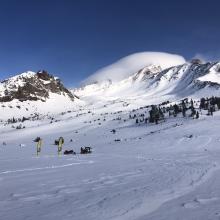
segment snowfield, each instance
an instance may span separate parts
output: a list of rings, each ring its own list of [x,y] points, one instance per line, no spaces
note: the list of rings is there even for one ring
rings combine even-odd
[[[196,120],[181,117],[169,118],[165,121],[158,124],[136,125],[134,120],[112,120],[119,116],[123,119],[128,118],[128,109],[118,113],[120,109],[119,104],[115,103],[110,106],[88,106],[63,115],[61,114],[56,115],[57,122],[51,123],[46,118],[39,121],[24,121],[26,128],[18,130],[12,129],[10,125],[0,124],[0,140],[7,143],[0,148],[0,219],[5,220],[87,220],[143,220],[162,219],[166,220],[189,219],[195,220],[220,219],[220,137],[219,133],[220,113],[216,112],[213,117],[203,114]],[[53,143],[59,136],[63,136],[65,140],[64,149],[73,149],[78,153],[81,146],[91,146],[93,150],[92,154],[84,155],[57,155],[57,148]],[[43,141],[42,151],[38,157],[36,154],[36,147],[33,139],[38,136],[42,137]],[[116,134],[111,133],[111,129],[116,129]],[[114,115],[109,112],[116,112]]]

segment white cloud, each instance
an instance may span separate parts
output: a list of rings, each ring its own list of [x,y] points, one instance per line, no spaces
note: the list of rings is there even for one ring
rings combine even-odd
[[[206,55],[199,53],[198,53],[192,58],[194,59],[198,59],[202,61],[204,63],[208,61],[206,60],[210,60],[209,59]]]
[[[90,84],[96,82],[100,82],[108,80],[115,82],[126,78],[133,74],[139,70],[144,67],[152,64],[161,66],[162,70],[173,66],[180,65],[186,62],[184,58],[181,56],[174,54],[165,53],[161,52],[139,52],[141,53],[136,53],[123,58],[116,62],[99,70],[93,74],[83,81],[83,84]]]

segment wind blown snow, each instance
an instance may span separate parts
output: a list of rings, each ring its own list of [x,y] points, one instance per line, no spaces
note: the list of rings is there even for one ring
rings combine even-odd
[[[124,79],[130,76],[139,70],[149,65],[157,65],[164,69],[174,66],[180,65],[186,62],[186,61],[183,57],[179,55],[166,53],[162,52],[139,52],[141,53],[136,53],[125,57],[114,63],[99,70],[90,76],[82,82],[84,85],[99,82],[110,80],[113,82],[119,81]]]

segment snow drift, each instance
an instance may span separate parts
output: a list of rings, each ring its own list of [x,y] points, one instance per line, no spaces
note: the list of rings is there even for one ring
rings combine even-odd
[[[180,65],[186,62],[184,58],[183,57],[179,55],[160,52],[139,52],[141,53],[136,53],[125,57],[114,63],[99,70],[93,74],[83,81],[83,85],[106,81],[109,80],[113,82],[119,81],[124,79],[130,76],[139,70],[149,65],[156,65],[160,66],[162,70],[170,67]]]

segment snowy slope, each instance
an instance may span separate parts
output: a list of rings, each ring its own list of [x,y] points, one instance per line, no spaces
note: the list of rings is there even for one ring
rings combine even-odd
[[[77,100],[73,103],[68,97],[57,95],[59,94],[50,93],[48,98],[45,102],[39,101],[41,100],[35,101],[27,101],[21,102],[18,100],[14,100],[10,102],[2,103],[0,105],[0,120],[4,121],[8,119],[13,117],[17,118],[26,117],[30,117],[36,113],[42,115],[42,116],[49,115],[58,114],[62,112],[69,111],[70,111],[76,108],[78,109],[80,105],[81,106],[85,104],[79,100],[75,99]]]
[[[219,215],[220,194],[219,189],[220,179],[218,178],[220,170],[219,149],[219,132],[218,132],[220,117],[219,112],[211,118],[204,115],[198,120],[184,119],[182,117],[172,118],[158,125],[136,126],[133,121],[112,120],[117,117],[127,118],[129,113],[123,112],[115,114],[110,114],[117,106],[117,102],[108,109],[104,108],[94,109],[84,109],[57,117],[59,121],[55,123],[32,124],[31,128],[27,121],[28,129],[20,130],[9,130],[5,132],[6,128],[1,127],[0,134],[0,139],[8,144],[0,147],[0,218],[6,220],[40,219],[45,220],[59,219],[68,220],[72,219],[83,220],[107,220],[112,219],[116,220],[181,219],[217,219]],[[73,149],[78,153],[81,146],[93,146],[93,151],[92,155],[58,156],[56,147],[52,144],[58,136],[63,136],[65,140],[64,149]],[[41,155],[36,157],[36,147],[32,140],[37,136],[41,136],[44,140]],[[111,132],[112,128],[116,129],[116,135]],[[114,142],[119,138],[121,142]]]
[[[20,85],[21,87],[24,86],[25,83],[23,79],[25,78],[29,79],[33,77],[36,73],[31,71],[27,71],[27,72],[20,74],[16,76],[10,78],[0,83],[0,96],[4,96],[5,95],[5,91],[6,89],[9,90],[13,91],[17,90],[17,89]]]

